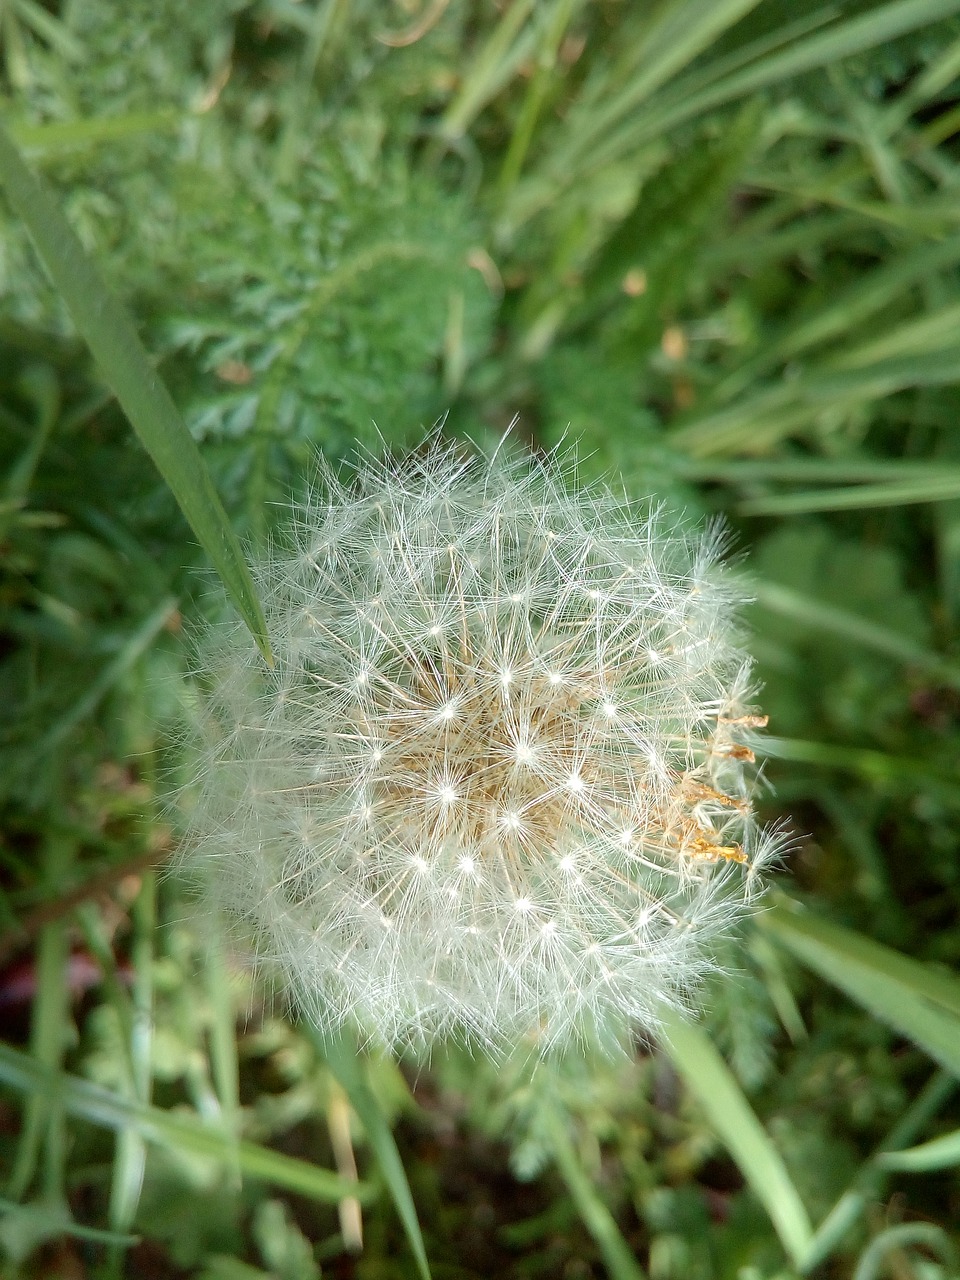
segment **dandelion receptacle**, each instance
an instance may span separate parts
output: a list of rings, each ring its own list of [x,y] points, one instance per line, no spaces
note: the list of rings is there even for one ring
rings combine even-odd
[[[215,627],[202,644],[209,687],[200,796],[192,814],[188,856],[221,910],[253,933],[261,958],[276,965],[299,1005],[323,1029],[351,1022],[372,1042],[423,1049],[449,1034],[492,1050],[526,1040],[541,1054],[579,1042],[616,1043],[632,1032],[657,1027],[658,1009],[682,1001],[711,966],[710,940],[729,927],[755,893],[778,838],[755,823],[750,802],[751,738],[763,722],[750,705],[750,666],[734,625],[742,592],[719,562],[718,533],[693,531],[598,487],[579,487],[562,463],[471,456],[437,444],[403,461],[362,459],[346,484],[324,470],[309,501],[295,511],[289,544],[266,555],[256,570],[278,662],[267,670],[238,623]]]

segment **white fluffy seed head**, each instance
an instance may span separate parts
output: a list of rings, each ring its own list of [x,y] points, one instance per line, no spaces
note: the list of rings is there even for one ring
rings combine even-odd
[[[778,842],[751,818],[749,736],[763,721],[747,708],[749,663],[732,630],[737,594],[717,564],[717,535],[691,534],[598,488],[572,491],[561,464],[464,457],[456,448],[437,445],[403,463],[362,460],[346,486],[324,469],[315,494],[296,514],[291,550],[271,553],[256,569],[278,663],[267,671],[239,623],[213,628],[201,647],[208,685],[200,791],[190,822],[186,855],[222,909],[254,934],[261,957],[276,963],[300,1007],[325,1030],[352,1022],[369,1040],[423,1049],[446,1034],[497,1050],[525,1040],[541,1053],[576,1042],[621,1042],[630,1032],[656,1028],[659,1009],[682,998],[710,966],[710,941],[742,912]]]

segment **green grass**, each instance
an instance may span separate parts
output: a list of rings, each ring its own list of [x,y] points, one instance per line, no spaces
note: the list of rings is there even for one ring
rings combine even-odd
[[[960,0],[852,0],[799,7],[782,0],[381,5],[368,0],[159,0],[11,0],[0,16],[0,654],[0,1129],[0,1269],[5,1274],[260,1276],[650,1276],[652,1280],[744,1280],[811,1275],[945,1278],[956,1273],[949,1232],[958,1143],[960,821],[960,233]],[[168,797],[191,779],[185,742],[201,708],[189,630],[219,605],[217,576],[267,654],[270,647],[243,557],[272,535],[321,452],[336,464],[359,445],[414,447],[441,417],[446,434],[492,444],[519,412],[518,440],[538,450],[577,440],[584,476],[618,474],[627,492],[701,519],[722,512],[756,599],[748,618],[771,727],[762,810],[797,833],[771,906],[726,947],[699,1021],[623,1060],[492,1064],[449,1049],[426,1066],[368,1058],[315,1040],[202,916],[177,878],[157,873],[174,846]],[[345,1254],[338,1203],[362,1201],[363,1254]],[[354,1108],[359,1183],[343,1172],[342,1089]]]

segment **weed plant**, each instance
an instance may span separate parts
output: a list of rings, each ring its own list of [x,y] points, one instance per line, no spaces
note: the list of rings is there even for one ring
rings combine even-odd
[[[791,1280],[803,1276],[943,1280],[958,1275],[960,960],[960,652],[960,0],[673,0],[631,5],[621,0],[397,0],[127,0],[9,0],[1,7],[0,280],[0,1263],[4,1275],[309,1280],[320,1276],[613,1277],[617,1280]],[[259,555],[315,473],[318,451],[334,469],[358,446],[413,449],[433,430],[491,451],[517,413],[514,443],[538,454],[575,440],[585,481],[605,475],[689,526],[720,513],[735,537],[768,730],[760,820],[791,823],[796,845],[763,909],[722,946],[699,1021],[672,1020],[617,1059],[574,1053],[535,1071],[523,1054],[494,1061],[449,1044],[424,1063],[370,1053],[297,1020],[164,869],[176,842],[166,798],[192,775],[183,744],[203,714],[203,680],[184,637],[216,608],[212,563],[267,654],[270,641],[241,554]]]

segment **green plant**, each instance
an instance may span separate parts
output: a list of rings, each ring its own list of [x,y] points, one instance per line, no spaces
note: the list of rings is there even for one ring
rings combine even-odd
[[[752,638],[771,716],[764,820],[791,812],[799,840],[782,902],[751,925],[707,997],[703,1024],[614,1064],[572,1059],[550,1076],[437,1051],[429,1074],[358,1056],[349,1041],[315,1040],[262,1005],[258,986],[154,869],[171,851],[158,797],[183,778],[179,743],[203,711],[180,631],[210,610],[194,533],[119,409],[140,413],[115,379],[103,328],[97,371],[69,321],[70,285],[46,277],[12,204],[0,211],[0,804],[0,996],[11,1016],[2,1057],[3,1124],[15,1123],[0,1232],[8,1267],[141,1274],[158,1258],[179,1273],[311,1275],[356,1244],[356,1201],[363,1201],[363,1273],[535,1274],[648,1272],[656,1280],[808,1275],[827,1262],[836,1275],[950,1275],[948,1176],[956,1160],[957,813],[958,395],[957,79],[960,5],[949,0],[857,0],[801,11],[777,0],[625,6],[610,0],[391,8],[374,3],[73,3],[5,6],[2,21],[7,132],[54,194],[19,205],[50,237],[54,202],[131,318],[203,458],[231,529],[259,549],[320,449],[334,467],[361,441],[410,448],[445,413],[445,433],[492,444],[520,411],[519,439],[536,451],[578,438],[582,475],[620,473],[626,492],[699,519],[719,509],[751,552]],[[104,294],[62,235],[77,316]],[[381,1167],[413,1252],[374,1191]],[[207,492],[188,519],[226,529]],[[350,1142],[377,1154],[352,1178]],[[364,1124],[344,1137],[344,1092]]]

